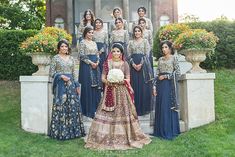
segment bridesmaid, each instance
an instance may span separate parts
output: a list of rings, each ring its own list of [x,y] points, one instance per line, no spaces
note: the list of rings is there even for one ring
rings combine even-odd
[[[93,31],[94,31],[92,27],[87,27],[84,29],[83,36],[84,40],[81,41],[79,51],[80,58],[79,75],[79,81],[81,84],[81,99],[82,111],[83,115],[87,116],[88,117],[93,118],[99,102],[101,98],[101,74],[99,66],[100,60],[98,51],[96,43],[92,41],[93,35]]]
[[[131,76],[131,84],[133,88],[134,92],[135,103],[138,116],[141,116],[147,114],[151,111],[151,107],[152,89],[153,71],[151,65],[149,61],[149,55],[150,47],[148,42],[147,39],[143,39],[142,34],[143,36],[143,32],[140,26],[135,26],[133,30],[133,40],[130,41],[128,45],[128,51],[130,62],[130,66],[131,66],[130,70]]]
[[[120,18],[116,18],[115,23],[116,29],[112,31],[110,38],[110,45],[113,45],[115,43],[120,43],[124,48],[124,57],[127,57],[126,51],[127,49],[127,45],[129,41],[129,35],[128,31],[123,29],[123,19],[119,17]]]
[[[95,28],[94,32],[93,39],[96,43],[97,44],[100,60],[100,65],[99,63],[100,70],[102,73],[103,65],[103,64],[106,58],[107,54],[108,40],[108,36],[107,32],[103,29],[103,21],[100,19],[96,19],[95,22]]]
[[[51,62],[49,75],[53,78],[53,96],[54,94],[53,101],[52,112],[49,135],[52,139],[53,138],[60,140],[66,140],[75,138],[85,136],[84,126],[82,120],[79,97],[80,89],[78,82],[78,77],[77,72],[75,68],[75,63],[74,59],[70,54],[70,50],[68,42],[66,40],[62,40],[58,42],[57,48],[59,53],[53,57]]]
[[[144,18],[146,21],[146,29],[150,30],[152,34],[153,32],[153,27],[152,23],[150,19],[146,17],[146,8],[142,6],[143,7],[139,7],[137,11],[139,18],[138,20],[137,18],[137,20],[133,22],[133,27],[137,25],[138,25],[138,21],[140,18]]]
[[[89,9],[85,11],[83,17],[83,18],[80,22],[78,29],[78,38],[79,42],[77,43],[80,43],[82,39],[82,35],[84,30],[86,26],[92,26],[92,27],[94,26],[94,22],[95,18],[94,13]]]
[[[169,41],[163,41],[160,45],[163,55],[164,56],[159,58],[158,63],[157,73],[157,77],[155,85],[153,89],[153,93],[156,97],[155,118],[154,132],[153,135],[161,138],[170,140],[179,135],[180,133],[179,120],[178,109],[179,105],[178,100],[177,83],[177,79],[180,75],[180,71],[178,62],[177,58],[173,55],[172,55],[174,51],[172,43]]]
[[[146,20],[144,18],[140,18],[138,21],[138,25],[140,25],[143,31],[143,38],[148,40],[148,41],[150,45],[150,50],[149,59],[153,70],[153,55],[152,51],[153,47],[153,41],[152,32],[150,30],[146,29]]]
[[[114,19],[110,22],[109,30],[109,34],[110,33],[114,30],[116,29],[116,25],[115,22],[116,18],[122,18],[123,22],[123,29],[128,31],[128,23],[125,19],[124,20],[122,16],[122,12],[121,8],[117,7],[113,9],[113,15]]]

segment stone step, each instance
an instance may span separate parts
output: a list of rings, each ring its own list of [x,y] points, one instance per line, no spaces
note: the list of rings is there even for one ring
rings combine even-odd
[[[138,117],[139,119],[140,126],[144,133],[148,134],[152,134],[153,132],[153,125],[150,125],[150,119],[151,118],[147,119],[148,116],[140,116]],[[87,117],[83,117],[84,125],[84,127],[87,134],[89,131],[89,129],[91,125],[92,119]],[[181,132],[185,132],[186,131],[185,122],[181,120],[180,121],[180,130]]]

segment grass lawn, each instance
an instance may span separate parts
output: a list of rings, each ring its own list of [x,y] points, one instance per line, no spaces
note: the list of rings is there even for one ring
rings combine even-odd
[[[28,133],[21,129],[20,116],[20,84],[17,82],[0,81],[0,157],[84,157],[82,156],[90,157],[94,156],[117,157],[129,156],[134,157],[140,156],[141,157],[186,157],[235,157],[235,77],[235,70],[218,70],[216,73],[215,87],[216,121],[208,125],[194,129],[182,134],[173,141],[167,141],[156,138],[152,138],[153,142],[142,149],[137,149],[125,151],[95,151],[84,148],[84,143],[83,139],[78,139],[66,141],[63,142],[51,139],[44,135]]]

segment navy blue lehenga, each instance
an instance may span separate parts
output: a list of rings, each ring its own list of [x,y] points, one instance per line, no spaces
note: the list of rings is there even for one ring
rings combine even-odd
[[[84,127],[82,120],[82,116],[81,111],[79,96],[76,91],[76,89],[79,85],[77,79],[77,73],[74,68],[74,61],[72,57],[67,61],[62,60],[57,54],[52,60],[50,71],[50,76],[53,77],[53,96],[54,94],[53,100],[52,113],[50,127],[49,136],[56,139],[61,140],[66,140],[85,136],[85,132]],[[71,79],[67,82],[61,79],[61,75],[65,75]]]
[[[161,138],[170,140],[179,135],[180,134],[179,119],[178,111],[179,107],[177,91],[177,78],[180,74],[179,67],[177,59],[173,56],[168,60],[164,60],[163,57],[160,58],[158,64],[158,70],[157,72],[158,76],[162,75],[166,75],[167,79],[159,80],[156,77],[156,82],[155,84],[157,92],[156,100],[155,113],[155,120],[154,131],[153,135]]]

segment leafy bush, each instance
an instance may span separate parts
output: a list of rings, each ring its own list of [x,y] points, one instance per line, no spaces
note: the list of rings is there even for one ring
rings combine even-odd
[[[19,30],[1,30],[0,28],[0,42],[1,40],[0,49],[0,80],[18,80],[20,75],[30,75],[37,70],[37,67],[32,64],[31,57],[23,55],[20,53],[19,48],[20,43],[29,37],[34,35],[39,31],[33,30],[29,30],[25,31]]]
[[[179,35],[180,34],[184,32],[189,30],[190,29],[189,26],[188,26],[184,24],[169,24],[171,25],[167,25],[161,29],[159,33],[159,37],[160,41],[166,40],[170,40],[170,41],[174,42]]]
[[[208,69],[227,68],[235,68],[235,21],[230,21],[222,19],[218,19],[210,22],[201,22],[187,23],[188,26],[193,29],[204,29],[209,32],[213,32],[219,39],[213,55],[207,57],[207,59],[200,65],[204,68]],[[159,35],[162,29],[163,29],[167,26],[164,26],[159,29],[155,35],[154,41],[153,52],[155,57],[159,58],[161,54],[160,55],[160,50],[159,45],[160,39]]]
[[[202,29],[191,29],[189,30],[184,32],[180,34],[179,35],[174,42],[174,47],[179,50],[190,49],[210,49],[214,50],[215,46],[216,48],[216,44],[218,40],[218,38],[211,32],[207,32],[206,30]]]
[[[21,47],[20,47],[23,53],[29,53],[27,54],[36,53],[45,53],[55,55],[57,52],[57,44],[59,40],[64,39],[68,40],[71,44],[72,39],[71,35],[68,34],[65,30],[54,27],[45,27],[42,31],[35,35],[35,36],[27,38],[21,45]]]

